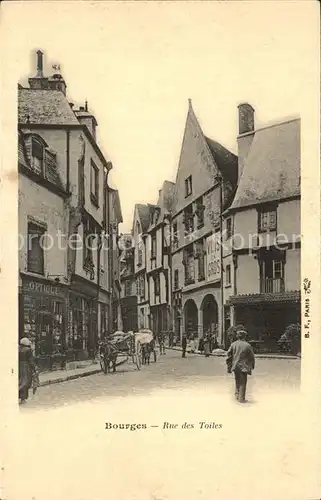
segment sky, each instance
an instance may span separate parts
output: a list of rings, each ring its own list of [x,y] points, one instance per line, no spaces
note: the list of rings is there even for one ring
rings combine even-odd
[[[109,184],[119,189],[124,222],[121,231],[130,231],[135,203],[155,203],[164,180],[175,180],[188,106],[189,97],[204,133],[236,153],[237,119],[237,104],[247,101],[256,109],[256,126],[298,115],[303,119],[310,113],[315,102],[311,97],[314,82],[318,79],[319,16],[317,2],[310,1],[192,2],[29,2],[6,2],[1,4],[1,43],[6,55],[2,62],[3,73],[6,77],[3,86],[13,98],[17,81],[24,83],[36,70],[36,49],[44,51],[45,67],[50,74],[52,64],[59,63],[66,82],[68,100],[82,106],[85,100],[98,121],[98,142],[106,157],[114,163]]]

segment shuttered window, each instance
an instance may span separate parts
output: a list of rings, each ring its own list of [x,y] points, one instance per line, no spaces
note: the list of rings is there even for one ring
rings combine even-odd
[[[28,271],[39,274],[44,274],[44,251],[43,247],[44,243],[44,239],[43,236],[45,232],[44,228],[34,223],[29,223],[28,226]]]

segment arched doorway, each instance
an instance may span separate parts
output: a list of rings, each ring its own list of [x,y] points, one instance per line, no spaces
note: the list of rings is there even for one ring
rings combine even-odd
[[[215,299],[212,294],[207,294],[204,298],[202,302],[201,308],[203,316],[203,333],[209,332],[217,334],[218,330],[218,308],[217,303]]]
[[[189,336],[194,335],[192,336],[197,336],[198,332],[198,310],[194,300],[190,299],[188,300],[187,300],[184,306],[184,315],[185,329],[185,333]]]

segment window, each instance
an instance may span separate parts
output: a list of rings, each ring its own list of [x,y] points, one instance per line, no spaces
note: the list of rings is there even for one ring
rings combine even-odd
[[[177,268],[174,272],[174,290],[177,290],[179,287],[179,272]]]
[[[226,218],[226,239],[230,239],[232,236],[232,219],[230,216],[227,220]]]
[[[259,212],[259,231],[262,232],[276,231],[276,209],[272,209],[271,208],[267,209],[264,209]]]
[[[156,235],[154,236],[152,236],[151,245],[151,255],[152,259],[155,258],[156,258],[157,252],[157,244]]]
[[[91,163],[91,169],[90,182],[91,196],[91,200],[94,204],[98,205],[99,195],[99,170],[98,168],[92,160]]]
[[[196,208],[195,212],[197,217],[197,228],[199,229],[204,226],[204,211],[203,198],[201,197],[197,200],[196,201]]]
[[[203,281],[205,278],[205,257],[204,244],[202,240],[198,242],[197,242],[195,246],[195,258],[197,259],[198,271],[198,281]]]
[[[194,230],[194,218],[193,209],[192,205],[190,205],[184,209],[183,221],[185,229],[185,234],[187,235],[191,234]]]
[[[262,261],[261,276],[261,293],[275,293],[284,291],[284,261],[276,259],[269,258]]]
[[[194,260],[193,245],[191,244],[184,249],[184,256],[183,263],[185,271],[185,285],[191,284],[195,282],[195,275]]]
[[[143,254],[142,247],[140,243],[138,247],[137,258],[137,266],[142,266]]]
[[[225,274],[226,272],[225,277],[225,284],[226,286],[230,286],[231,284],[231,265],[227,265],[226,267]]]
[[[126,280],[124,284],[125,288],[125,294],[126,298],[127,296],[131,296],[132,294],[132,284],[131,280]]]
[[[155,293],[155,295],[158,296],[160,295],[160,278],[158,274],[154,277]]]
[[[44,149],[42,144],[37,140],[36,139],[32,139],[32,166],[34,170],[38,173],[43,174]]]
[[[275,260],[265,260],[263,263],[263,278],[268,279],[278,279],[283,278],[284,272],[284,265],[283,261]]]
[[[80,159],[82,160],[78,160],[78,192],[79,202],[80,206],[84,206],[85,200],[85,193],[84,174],[84,159]]]
[[[145,279],[143,275],[139,275],[136,280],[137,294],[138,297],[143,298],[145,297]]]
[[[93,249],[92,249],[94,237],[95,237],[93,228],[89,218],[83,219],[83,268],[86,272],[90,273],[90,279],[94,280],[94,270],[93,253]]]
[[[187,197],[192,194],[192,176],[189,176],[185,181],[185,197]]]
[[[173,225],[173,249],[177,249],[178,247],[179,242],[178,235],[178,226],[176,221]]]
[[[28,267],[28,271],[39,274],[44,274],[44,259],[43,238],[45,231],[43,227],[34,223],[28,222],[28,261],[27,265]]]

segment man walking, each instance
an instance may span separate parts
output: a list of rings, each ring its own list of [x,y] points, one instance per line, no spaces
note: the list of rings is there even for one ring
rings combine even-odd
[[[234,372],[235,378],[235,396],[238,401],[245,404],[245,399],[247,380],[247,375],[250,375],[255,366],[255,359],[253,350],[250,344],[245,340],[247,332],[243,329],[236,332],[237,340],[232,343],[227,353],[227,357],[226,361],[227,365],[228,373]]]
[[[185,333],[182,338],[182,357],[185,358],[186,356],[187,341],[187,337]]]

